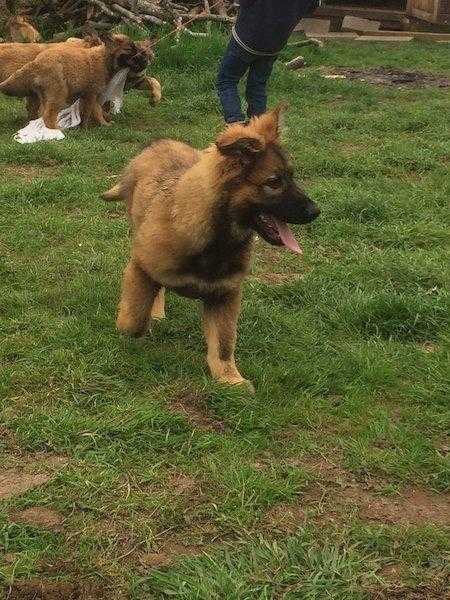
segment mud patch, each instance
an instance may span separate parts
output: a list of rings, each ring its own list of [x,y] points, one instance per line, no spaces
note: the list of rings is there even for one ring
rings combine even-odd
[[[377,497],[364,490],[353,488],[345,490],[344,495],[346,499],[356,503],[360,507],[359,514],[363,519],[392,524],[416,525],[432,523],[450,527],[450,499],[444,495],[434,494],[422,489],[410,487],[404,490],[401,495],[393,497]]]
[[[448,587],[446,587],[444,582],[442,586],[438,584],[435,586],[425,584],[413,589],[403,585],[399,585],[391,586],[384,590],[370,590],[372,600],[445,600],[448,596]]]
[[[420,345],[420,348],[426,353],[434,353],[439,351],[440,349],[439,345],[435,343],[428,341],[426,341]]]
[[[434,87],[445,88],[450,87],[450,79],[440,77],[427,73],[412,71],[406,71],[384,67],[377,67],[370,69],[338,68],[333,69],[329,74],[334,75],[341,75],[350,80],[356,80],[376,85],[381,85],[394,87],[407,88]]]
[[[143,570],[163,568],[170,566],[175,563],[178,559],[189,556],[197,556],[201,554],[205,551],[205,548],[201,546],[191,545],[186,545],[176,542],[169,542],[163,544],[157,552],[143,553],[139,555],[138,562]]]
[[[178,495],[190,495],[188,496],[197,495],[201,495],[201,491],[199,483],[193,478],[182,473],[177,472],[171,474],[168,480],[168,484],[171,490]]]
[[[24,581],[16,580],[12,586],[4,587],[6,600],[100,600],[106,597],[101,590],[92,586],[88,586],[59,581],[46,581],[32,580]]]
[[[10,515],[10,520],[16,523],[23,524],[50,530],[56,531],[60,530],[65,518],[57,512],[49,508],[41,507],[33,507]]]
[[[306,518],[318,523],[344,523],[352,513],[363,521],[374,521],[390,525],[412,525],[433,524],[450,526],[450,499],[448,495],[434,493],[418,487],[408,486],[400,494],[393,496],[382,496],[381,491],[386,487],[387,481],[368,478],[360,481],[352,474],[339,465],[321,457],[289,458],[286,463],[293,467],[301,468],[315,476],[317,480],[306,489],[301,499],[295,503],[274,505],[263,517],[262,524],[264,528],[275,526],[283,532],[290,533],[303,524]]]
[[[210,431],[223,432],[227,431],[227,427],[225,423],[212,417],[209,412],[205,398],[193,391],[186,391],[172,399],[168,406],[171,412],[181,414],[189,423],[193,427],[202,431]]]
[[[263,523],[264,528],[274,532],[280,532],[286,534],[293,534],[298,528],[300,526],[306,522],[307,514],[299,504],[294,505],[286,503],[280,503],[270,508],[264,516]]]
[[[339,489],[333,491],[323,488],[324,495],[331,493],[331,500],[338,504],[344,505],[353,504],[357,509],[360,517],[367,520],[379,521],[390,524],[412,524],[433,523],[443,525],[450,525],[450,496],[443,494],[438,494],[418,487],[408,486],[399,495],[386,497],[377,493],[384,487],[387,482],[371,478],[359,481],[349,472],[339,465],[320,457],[305,459],[303,463],[308,469],[319,475],[319,486],[320,480]]]
[[[12,468],[4,470],[0,475],[0,500],[6,500],[21,495],[30,490],[45,484],[55,476],[57,469],[67,463],[67,458],[59,456],[44,456],[36,461],[30,461],[24,458],[22,462],[22,468]]]

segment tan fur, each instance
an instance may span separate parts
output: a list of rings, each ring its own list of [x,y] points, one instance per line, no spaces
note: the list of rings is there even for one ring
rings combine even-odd
[[[87,124],[91,118],[98,124],[106,124],[99,102],[101,94],[114,73],[124,66],[128,66],[126,61],[132,61],[142,52],[131,42],[109,38],[106,44],[88,48],[73,43],[65,44],[56,48],[49,48],[39,54],[35,59],[18,70],[0,85],[0,91],[9,95],[22,96],[38,95],[43,119],[47,127],[53,129],[57,129],[57,114],[76,98],[81,97],[83,108],[83,124]]]
[[[222,383],[237,384],[246,382],[235,365],[234,352],[237,321],[240,309],[241,285],[249,269],[252,246],[253,233],[239,218],[251,206],[256,193],[273,173],[288,167],[278,148],[279,114],[277,110],[252,120],[249,126],[234,125],[227,128],[214,144],[202,152],[178,141],[162,140],[153,144],[131,161],[117,185],[103,195],[105,200],[126,200],[133,237],[131,257],[125,270],[116,326],[123,332],[132,335],[142,335],[148,328],[150,318],[164,314],[163,291],[167,287],[185,296],[203,300],[203,327],[208,347],[207,361],[213,376]]]
[[[19,42],[36,43],[40,41],[41,37],[39,33],[32,24],[31,24],[24,15],[11,16],[6,23],[7,39],[13,42]]]
[[[66,42],[42,44],[9,43],[0,45],[0,82],[4,81],[30,62],[34,61],[41,53],[51,50],[55,53],[64,53],[66,48],[90,48],[102,45],[102,41],[95,35],[88,35],[83,38],[69,38]],[[148,90],[151,104],[157,104],[161,99],[161,86],[156,79],[147,77],[141,73],[135,73],[130,69],[125,89],[135,88]],[[106,106],[100,118],[94,117],[101,114],[98,107],[91,97],[84,103],[89,113],[83,114],[83,123],[86,124],[92,114],[95,122],[105,123],[110,109]],[[40,113],[40,99],[36,92],[32,90],[27,98],[28,119],[36,119]],[[154,58],[153,45],[151,39],[135,43],[138,49],[143,51],[149,63]],[[112,34],[111,39],[117,48],[126,49],[130,42],[130,38],[123,34]]]
[[[70,41],[58,43],[6,43],[0,45],[0,82],[4,81],[18,70],[35,59],[38,55],[47,50],[51,49],[57,51],[65,47],[65,43],[69,43],[84,47],[88,47],[92,45],[92,39],[85,39],[71,38]],[[29,119],[36,119],[39,115],[39,102],[37,98],[33,93],[27,99],[28,115]]]

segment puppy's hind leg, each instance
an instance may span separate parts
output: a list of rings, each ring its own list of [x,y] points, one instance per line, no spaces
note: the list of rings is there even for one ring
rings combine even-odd
[[[163,286],[158,292],[154,300],[151,310],[151,318],[156,320],[160,320],[165,318],[165,289]]]
[[[67,101],[68,91],[63,81],[56,80],[51,83],[51,87],[45,90],[42,100],[42,117],[47,128],[51,129],[55,129],[59,128],[58,123],[58,113],[64,108]]]
[[[26,98],[26,106],[29,120],[36,120],[39,116],[41,106],[41,102],[38,94],[32,93]]]
[[[122,286],[122,291],[117,320],[117,328],[123,333],[137,337],[145,334],[148,328],[150,319],[150,311],[160,287],[141,268],[132,258],[124,271]]]
[[[92,100],[92,117],[94,122],[99,125],[105,125],[109,126],[112,124],[111,121],[106,120],[104,114],[102,107],[95,96]]]

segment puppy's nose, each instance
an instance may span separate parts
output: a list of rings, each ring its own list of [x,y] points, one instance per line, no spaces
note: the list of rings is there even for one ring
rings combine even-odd
[[[311,221],[315,220],[320,214],[321,212],[320,208],[316,205],[315,204],[311,204],[308,208],[308,216],[310,220]]]

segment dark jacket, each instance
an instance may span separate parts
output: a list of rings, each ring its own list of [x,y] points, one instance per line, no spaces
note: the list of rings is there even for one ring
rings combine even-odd
[[[285,45],[293,30],[301,18],[313,11],[319,4],[318,0],[240,0],[240,9],[236,23],[233,29],[233,36],[238,43],[249,51],[258,54],[277,54]]]

